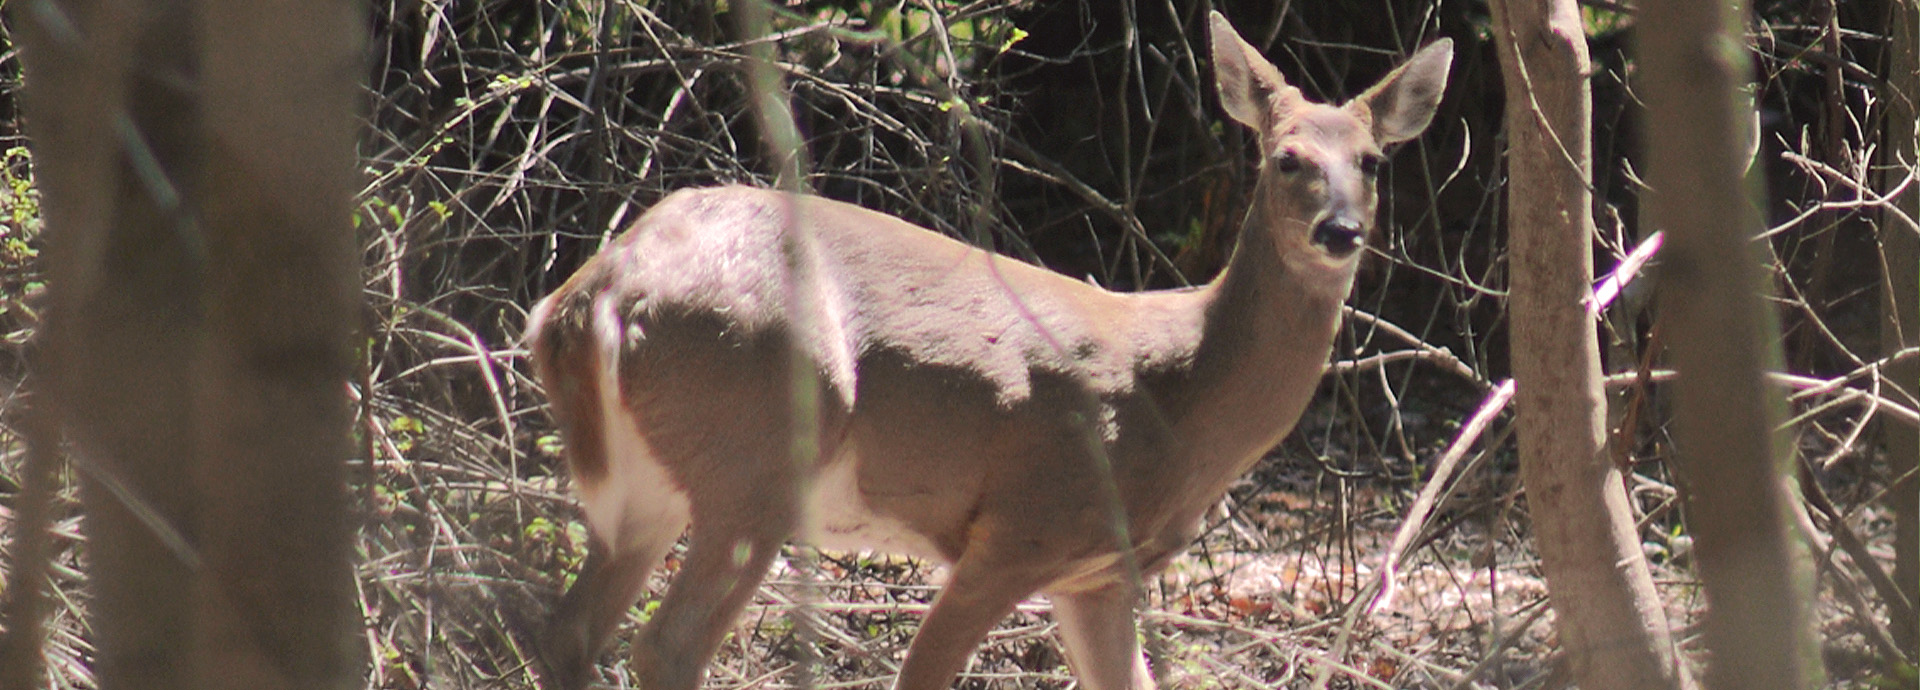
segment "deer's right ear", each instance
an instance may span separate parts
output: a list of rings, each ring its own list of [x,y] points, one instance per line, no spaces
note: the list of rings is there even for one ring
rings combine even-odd
[[[1284,99],[1297,92],[1255,48],[1243,40],[1224,16],[1213,10],[1210,14],[1210,42],[1218,93],[1223,107],[1232,118],[1257,132],[1264,133],[1274,122],[1277,108]]]

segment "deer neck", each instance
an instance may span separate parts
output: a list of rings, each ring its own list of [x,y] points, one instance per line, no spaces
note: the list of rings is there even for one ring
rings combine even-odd
[[[1239,465],[1249,464],[1289,432],[1315,391],[1327,360],[1345,298],[1352,285],[1356,261],[1333,261],[1317,248],[1304,244],[1305,229],[1280,225],[1287,223],[1306,224],[1283,209],[1263,211],[1265,204],[1256,204],[1248,216],[1226,270],[1200,292],[1204,310],[1191,381],[1199,394],[1188,399],[1195,404],[1187,422],[1216,428],[1230,423],[1236,431],[1221,438],[1228,447],[1214,449],[1219,457],[1236,457]],[[1230,468],[1234,477],[1246,470],[1246,466]],[[1298,245],[1288,247],[1288,238],[1303,238]]]

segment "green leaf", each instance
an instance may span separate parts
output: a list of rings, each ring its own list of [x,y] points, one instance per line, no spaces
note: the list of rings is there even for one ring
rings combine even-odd
[[[1009,33],[1007,38],[999,47],[998,52],[1003,54],[1010,50],[1012,46],[1028,37],[1029,33],[1017,27],[1013,27]]]
[[[557,457],[561,456],[564,449],[564,444],[561,438],[558,434],[546,434],[536,439],[535,444],[537,450],[542,454],[553,457]]]

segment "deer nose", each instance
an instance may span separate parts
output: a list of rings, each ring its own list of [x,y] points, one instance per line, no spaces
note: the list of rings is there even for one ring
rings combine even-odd
[[[1343,258],[1355,252],[1363,243],[1363,229],[1359,223],[1354,220],[1335,216],[1324,219],[1315,224],[1311,239],[1313,243],[1322,246],[1330,254],[1336,258]]]

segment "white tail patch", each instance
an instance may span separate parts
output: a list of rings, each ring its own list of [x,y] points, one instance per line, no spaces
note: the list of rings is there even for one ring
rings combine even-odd
[[[625,406],[619,369],[623,330],[635,330],[634,337],[639,337],[637,324],[631,329],[624,329],[610,298],[603,296],[594,303],[593,329],[601,367],[598,391],[608,474],[598,483],[581,482],[578,488],[589,525],[595,533],[616,544],[641,544],[677,538],[691,517],[688,496],[656,459],[651,447],[634,422],[632,412]],[[674,534],[656,534],[670,529]]]

